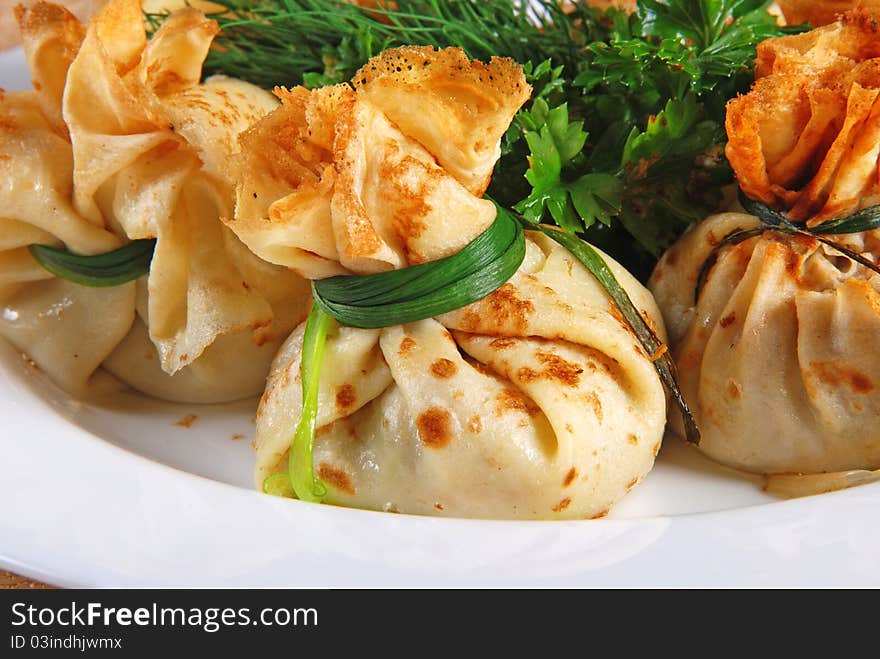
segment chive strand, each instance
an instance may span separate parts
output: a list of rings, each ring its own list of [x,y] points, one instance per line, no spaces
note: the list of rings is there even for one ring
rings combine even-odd
[[[814,235],[838,235],[864,232],[880,228],[880,204],[862,209],[846,217],[828,220],[813,227],[802,229],[796,225],[783,214],[758,201],[749,198],[740,189],[739,198],[740,202],[746,212],[757,217],[766,225],[772,227],[784,227]]]
[[[331,318],[315,305],[310,313],[306,322],[301,356],[302,412],[289,450],[288,471],[290,484],[297,497],[303,501],[321,502],[327,494],[327,488],[315,475],[313,461],[313,451],[317,420],[320,375],[327,335]]]
[[[709,273],[716,262],[721,249],[726,246],[738,244],[750,238],[758,236],[764,233],[767,229],[762,227],[753,229],[743,230],[736,230],[724,237],[712,250],[702,264],[698,275],[694,293],[694,304],[695,306],[698,302]]]
[[[156,239],[143,239],[133,241],[116,250],[96,255],[80,255],[61,248],[38,244],[30,245],[29,251],[38,264],[53,275],[88,287],[109,287],[121,285],[134,280],[148,273],[156,243]]]
[[[398,270],[363,276],[340,276],[312,282],[313,297],[318,308],[344,325],[360,328],[379,328],[421,320],[462,308],[485,297],[499,288],[516,272],[525,257],[525,243],[522,226],[499,207],[496,219],[490,227],[456,254],[446,258]]]

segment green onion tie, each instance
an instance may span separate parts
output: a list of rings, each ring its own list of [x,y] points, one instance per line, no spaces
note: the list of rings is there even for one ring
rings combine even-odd
[[[499,206],[495,220],[490,227],[456,254],[446,258],[402,269],[364,276],[338,276],[312,282],[314,300],[320,309],[344,325],[360,328],[382,328],[429,318],[464,307],[485,297],[496,290],[516,272],[525,257],[525,244],[522,227]]]
[[[110,287],[128,283],[148,273],[156,244],[156,239],[143,239],[134,241],[118,249],[98,255],[78,255],[63,249],[37,244],[29,246],[29,250],[34,259],[46,270],[57,277],[82,285],[92,287]]]
[[[748,198],[740,189],[739,198],[741,204],[747,213],[759,219],[763,226],[759,228],[734,231],[726,236],[714,247],[702,264],[698,275],[694,293],[694,304],[697,304],[709,273],[716,262],[721,249],[726,246],[738,244],[748,239],[762,234],[766,231],[773,231],[786,235],[795,235],[810,238],[828,246],[851,260],[880,275],[880,265],[871,261],[862,255],[824,236],[864,232],[880,228],[880,205],[866,208],[843,218],[828,220],[811,228],[801,227],[795,224],[783,214],[758,201]]]
[[[263,482],[263,491],[280,496],[295,495],[303,501],[321,502],[328,492],[326,486],[315,476],[313,454],[317,418],[320,369],[329,325],[332,318],[345,325],[360,328],[383,328],[430,318],[468,305],[485,297],[502,286],[517,271],[525,256],[525,242],[522,226],[499,207],[496,218],[490,227],[456,254],[443,259],[398,270],[363,276],[339,276],[311,282],[315,304],[306,322],[302,351],[301,374],[303,397],[301,416],[290,446],[288,472],[271,474]]]
[[[306,321],[302,350],[301,375],[303,396],[301,416],[290,447],[288,471],[290,483],[298,498],[305,501],[320,502],[327,494],[326,486],[315,476],[313,466],[313,450],[317,420],[320,374],[327,334],[331,318],[315,304]],[[268,486],[264,482],[264,490]]]

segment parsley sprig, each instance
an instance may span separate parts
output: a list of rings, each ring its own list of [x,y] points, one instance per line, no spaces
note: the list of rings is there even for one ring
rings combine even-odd
[[[511,176],[498,176],[490,193],[530,218],[538,217],[580,234],[609,252],[637,274],[646,278],[659,255],[692,223],[712,211],[720,201],[722,188],[734,179],[723,152],[725,142],[724,111],[726,101],[751,85],[756,45],[763,40],[800,28],[780,28],[760,0],[641,0],[636,15],[614,10],[596,15],[606,34],[582,47],[580,59],[547,83],[554,86],[548,93],[540,80],[531,80],[539,96],[515,118],[522,144],[508,144],[497,171],[504,173],[528,162],[524,175],[531,189],[509,184]]]

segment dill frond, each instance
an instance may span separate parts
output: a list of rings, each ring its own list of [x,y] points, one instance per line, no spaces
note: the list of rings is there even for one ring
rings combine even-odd
[[[585,45],[601,37],[602,27],[586,7],[576,4],[565,11],[553,0],[531,2],[516,0],[396,0],[392,3],[379,0],[366,6],[340,0],[218,0],[229,11],[212,16],[222,27],[205,66],[205,74],[223,73],[269,88],[279,84],[327,84],[349,80],[366,60],[388,48],[405,45],[460,46],[473,58],[487,60],[494,56],[510,57],[521,63],[551,61],[574,71],[579,53]],[[164,19],[162,15],[149,15],[148,19],[155,28]]]

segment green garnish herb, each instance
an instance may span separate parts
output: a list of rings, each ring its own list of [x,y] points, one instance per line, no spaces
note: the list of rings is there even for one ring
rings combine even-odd
[[[458,309],[483,298],[499,288],[516,272],[525,255],[525,243],[521,226],[502,209],[498,207],[496,219],[490,227],[457,253],[446,258],[401,269],[364,276],[340,276],[315,281],[311,284],[316,306],[344,325],[361,328],[381,328],[425,319]]]
[[[45,245],[30,245],[29,250],[34,259],[46,270],[56,276],[88,287],[109,287],[121,285],[134,280],[148,273],[156,243],[156,239],[143,239],[134,241],[118,249],[98,255],[77,255],[66,250]]]
[[[222,72],[270,89],[276,85],[303,82],[311,87],[347,82],[368,59],[389,48],[406,45],[447,47],[460,46],[473,58],[488,60],[493,56],[508,56],[522,63],[548,59],[574,61],[577,57],[578,44],[567,31],[577,18],[570,16],[555,2],[544,0],[530,3],[536,8],[530,12],[523,11],[520,0],[395,0],[364,7],[341,0],[219,0],[215,3],[228,9],[212,15],[222,29],[206,62],[206,73]],[[147,14],[148,23],[157,28],[166,17],[162,14]],[[589,10],[577,8],[577,15],[583,15],[592,26],[596,21]]]
[[[525,11],[521,0],[401,0],[364,7],[337,0],[218,0],[229,12],[214,15],[222,29],[206,63],[205,74],[226,73],[268,88],[299,83],[316,86],[347,81],[371,58],[387,48],[405,45],[460,46],[476,60],[507,55],[522,64],[535,93],[508,130],[488,194],[506,208],[517,208],[527,219],[575,232],[601,248],[644,281],[658,257],[692,223],[708,215],[721,200],[721,189],[734,180],[725,156],[725,102],[751,85],[756,47],[759,41],[804,29],[778,26],[763,0],[639,0],[637,13],[595,9],[583,1],[534,0]],[[154,14],[150,19],[156,26],[163,18]]]
[[[327,487],[315,476],[313,464],[313,450],[318,410],[318,399],[320,375],[326,338],[332,319],[315,304],[306,321],[301,357],[302,405],[301,416],[289,449],[288,479],[293,491],[300,500],[312,502],[321,502],[327,493]],[[274,493],[280,493],[281,489],[276,487]],[[268,488],[273,486],[273,481],[268,483]],[[264,481],[264,492],[267,485]]]

